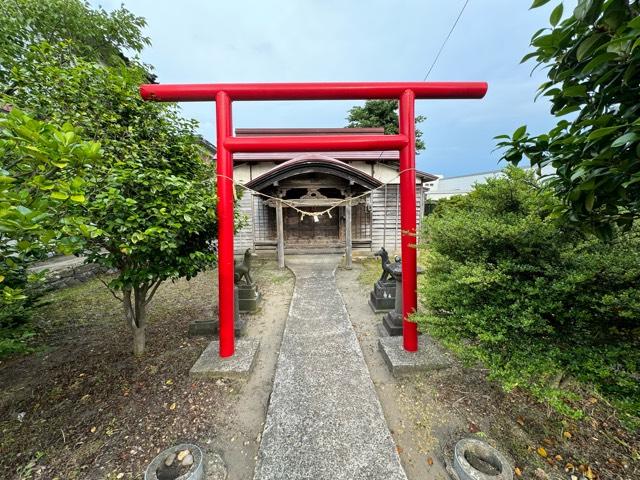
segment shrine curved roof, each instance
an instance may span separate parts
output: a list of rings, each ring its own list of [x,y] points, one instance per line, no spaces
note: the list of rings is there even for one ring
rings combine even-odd
[[[323,155],[313,153],[301,155],[278,165],[272,169],[245,184],[246,187],[258,191],[271,187],[276,182],[292,177],[309,173],[321,173],[336,176],[347,180],[368,189],[376,188],[382,185],[380,181],[350,165],[334,158]]]

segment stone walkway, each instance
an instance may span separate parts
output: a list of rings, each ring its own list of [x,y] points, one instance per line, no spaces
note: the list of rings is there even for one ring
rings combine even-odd
[[[287,257],[287,264],[296,276],[296,282],[276,369],[276,373],[254,477],[255,480],[331,479],[406,480],[394,443],[387,425],[361,350],[350,321],[342,298],[337,289],[334,273],[341,257],[336,255]]]

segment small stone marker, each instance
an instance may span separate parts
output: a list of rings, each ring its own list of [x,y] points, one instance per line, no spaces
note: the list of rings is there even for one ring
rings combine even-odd
[[[488,444],[480,440],[472,438],[466,438],[459,441],[456,445],[454,450],[453,469],[459,480],[513,480],[513,469],[505,456],[500,452]]]
[[[169,448],[158,454],[152,461],[147,468],[144,475],[144,480],[166,480],[170,479],[193,480],[205,480],[205,469],[204,471],[205,457],[204,452],[196,444],[180,444]]]
[[[394,309],[396,298],[396,284],[395,280],[387,281],[378,280],[374,285],[374,289],[370,292],[369,305],[374,313],[388,312]]]
[[[374,313],[387,312],[394,309],[396,296],[396,283],[391,274],[391,264],[388,253],[383,247],[373,255],[381,258],[381,263],[382,273],[380,279],[375,282],[373,291],[370,293],[369,304]]]
[[[382,335],[399,336],[403,334],[403,316],[402,312],[403,308],[402,292],[403,288],[402,279],[402,266],[399,257],[396,257],[395,263],[391,263],[386,267],[395,282],[395,289],[396,293],[395,298],[394,309],[386,314],[383,318],[381,333]],[[417,270],[417,274],[423,273],[423,269],[419,268]]]
[[[236,288],[238,296],[238,307],[240,313],[253,313],[257,311],[262,298],[258,291],[255,283],[253,284],[237,284]]]

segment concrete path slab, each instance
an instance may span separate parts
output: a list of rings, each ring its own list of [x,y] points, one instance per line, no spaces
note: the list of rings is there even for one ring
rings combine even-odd
[[[255,480],[299,480],[306,479],[357,480],[407,480],[398,455],[342,298],[337,289],[334,273],[341,257],[336,255],[287,257],[287,265],[296,275],[296,283],[279,355],[274,383],[254,476]]]

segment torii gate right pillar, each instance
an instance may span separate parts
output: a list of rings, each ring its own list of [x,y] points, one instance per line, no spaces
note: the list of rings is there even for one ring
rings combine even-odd
[[[407,90],[402,93],[399,103],[399,133],[411,140],[400,150],[400,190],[401,224],[402,284],[402,293],[396,291],[396,295],[402,294],[403,342],[404,349],[411,352],[418,351],[417,324],[408,320],[409,315],[416,311],[417,305],[417,278],[416,211],[416,181],[415,158],[415,93],[411,90]]]

